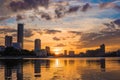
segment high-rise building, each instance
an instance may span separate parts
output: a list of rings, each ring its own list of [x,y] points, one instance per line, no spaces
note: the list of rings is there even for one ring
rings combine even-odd
[[[23,32],[24,28],[24,24],[19,23],[18,25],[17,38],[17,42],[21,44],[21,49],[23,49],[23,43],[24,31]]]
[[[34,76],[37,77],[41,77],[41,61],[39,60],[34,60]]]
[[[74,56],[75,54],[75,52],[73,51],[69,51],[69,56]]]
[[[11,47],[12,45],[12,36],[5,36],[5,46],[7,47]]]
[[[67,53],[67,50],[64,50],[64,54],[66,57]]]
[[[105,45],[103,43],[101,46],[100,44],[100,49],[102,54],[104,55],[105,53]]]
[[[50,47],[49,46],[45,46],[47,47],[45,48],[48,56],[49,56],[51,52],[50,51]]]
[[[21,49],[21,47],[20,43],[13,43],[12,46],[16,49]]]
[[[41,49],[41,40],[39,39],[35,39],[35,43],[34,48],[35,51],[40,51]]]
[[[5,46],[0,46],[0,51],[4,51],[5,50]]]

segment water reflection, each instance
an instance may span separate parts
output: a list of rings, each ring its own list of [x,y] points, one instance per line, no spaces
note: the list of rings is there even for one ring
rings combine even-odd
[[[106,66],[106,63],[105,58],[101,58],[103,59],[95,60],[96,59],[93,60],[89,59],[91,60],[86,60],[86,61],[89,66],[98,65],[96,66],[100,67],[101,71],[103,72],[107,71],[105,70]]]
[[[1,80],[23,80],[23,65],[21,60],[13,61],[15,60],[1,60],[0,65],[2,71],[0,71],[4,74],[1,74],[5,76],[1,78],[3,79]]]
[[[41,77],[41,61],[39,60],[34,60],[34,76],[37,77]]]
[[[15,60],[0,60],[0,80],[120,80],[119,76],[120,72],[120,67],[119,69],[120,64],[120,60],[119,58],[115,59],[95,58],[88,58],[76,59],[68,58],[66,59],[33,59]],[[113,76],[108,76],[111,75]]]

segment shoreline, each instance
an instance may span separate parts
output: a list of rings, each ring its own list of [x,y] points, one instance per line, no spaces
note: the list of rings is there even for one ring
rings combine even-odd
[[[22,57],[24,56],[16,57],[7,56],[5,57],[0,57],[0,60],[5,59],[47,59],[51,58],[49,59],[60,58],[65,58],[63,59],[67,58],[65,59],[70,58],[120,58],[120,57],[115,56],[117,57]]]

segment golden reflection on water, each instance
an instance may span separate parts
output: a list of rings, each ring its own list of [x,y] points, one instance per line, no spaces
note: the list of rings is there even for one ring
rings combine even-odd
[[[22,62],[20,61],[19,63],[12,66],[7,64],[2,64],[5,63],[1,61],[0,64],[0,80],[120,80],[119,73],[120,75],[120,58],[86,58],[50,58],[52,59],[49,58],[45,59],[24,59],[28,61],[26,61],[22,60]],[[17,79],[20,78],[21,76],[21,79]]]

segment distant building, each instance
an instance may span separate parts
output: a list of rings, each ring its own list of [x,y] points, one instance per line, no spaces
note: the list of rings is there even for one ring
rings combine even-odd
[[[41,50],[41,40],[39,39],[35,39],[34,50],[36,52]]]
[[[103,44],[99,46],[101,47],[95,50],[87,50],[86,52],[87,56],[104,56],[105,54],[105,45]]]
[[[69,56],[74,56],[75,54],[75,52],[73,51],[69,51]]]
[[[66,57],[67,53],[67,50],[64,50],[64,54]]]
[[[117,56],[120,56],[120,50],[117,51]]]
[[[105,45],[103,44],[101,45],[100,46],[101,54],[104,55],[105,53]]]
[[[19,23],[18,25],[17,38],[17,42],[21,44],[21,49],[23,49],[23,44],[24,32],[24,24]]]
[[[5,46],[7,47],[11,47],[12,45],[12,36],[5,36]]]
[[[47,51],[44,49],[39,50],[41,51],[36,51],[36,56],[41,57],[46,57],[47,55]]]
[[[5,50],[5,46],[0,46],[0,51],[4,51]]]
[[[37,77],[41,77],[41,61],[39,60],[34,60],[34,76]]]
[[[47,45],[46,48],[45,48],[47,53],[47,57],[48,56],[51,54],[50,49],[49,45],[48,47]]]
[[[15,49],[21,49],[21,44],[19,43],[14,43],[12,44]]]

